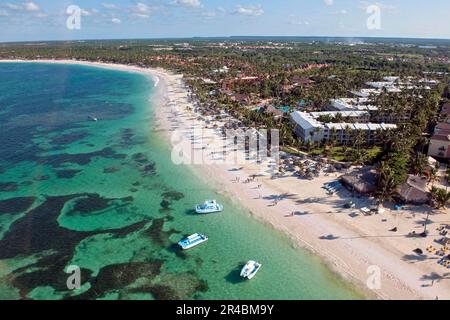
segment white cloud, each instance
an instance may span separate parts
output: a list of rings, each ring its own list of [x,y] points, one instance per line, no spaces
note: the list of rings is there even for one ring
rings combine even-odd
[[[36,3],[32,2],[26,2],[25,4],[24,2],[24,7],[25,11],[29,11],[30,12],[35,11],[39,11],[40,9],[40,8]]]
[[[175,0],[171,3],[178,5],[180,5],[182,6],[195,8],[200,7],[202,7],[201,1],[199,0]]]
[[[115,4],[107,3],[103,3],[100,5],[106,9],[113,10],[118,9],[118,6]]]
[[[294,25],[310,25],[310,22],[308,21],[303,20],[296,15],[292,14],[290,16],[289,14],[290,20],[288,22],[289,24]]]
[[[122,21],[118,18],[114,17],[111,19],[111,21],[112,23],[117,24],[121,24]]]
[[[23,10],[22,9],[22,6],[15,4],[10,3],[7,3],[3,4],[4,7],[10,10],[19,11]]]
[[[48,16],[48,14],[41,12],[39,12],[35,14],[35,17],[40,18],[47,18]]]
[[[214,11],[204,11],[206,12],[202,12],[201,15],[204,17],[209,18],[213,18],[217,16],[217,13]]]
[[[134,6],[131,9],[133,16],[135,16],[141,18],[149,18],[151,13],[152,13],[152,8],[146,4],[144,3],[139,2]]]
[[[334,4],[334,0],[324,0],[324,3],[329,6],[333,5]]]
[[[238,15],[253,16],[260,16],[264,14],[264,11],[262,7],[261,6],[257,6],[249,5],[247,6],[237,5],[235,10],[233,13]]]
[[[310,25],[310,22],[308,21],[295,20],[291,20],[290,19],[289,24],[294,25]]]
[[[0,6],[7,9],[7,10],[19,12],[38,12],[41,10],[39,6],[35,3],[31,1],[29,1],[21,4],[9,3],[0,4]]]
[[[83,9],[81,9],[81,15],[84,16],[90,16],[92,14],[89,10]]]

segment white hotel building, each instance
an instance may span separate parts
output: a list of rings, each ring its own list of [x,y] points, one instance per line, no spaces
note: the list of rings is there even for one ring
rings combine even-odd
[[[331,100],[330,110],[345,112],[352,111],[365,111],[369,112],[371,116],[372,122],[379,123],[396,123],[410,120],[412,115],[408,113],[401,117],[395,115],[385,114],[377,112],[379,109],[378,107],[370,104],[370,98],[343,98]],[[370,122],[368,120],[361,122]]]
[[[347,111],[377,111],[378,109],[376,106],[368,104],[370,102],[369,98],[339,98],[341,99],[337,99],[331,100],[331,106],[333,110],[342,112]]]
[[[354,98],[343,98],[331,100],[331,104],[328,109],[333,111],[307,113],[296,111],[290,115],[295,127],[295,134],[304,142],[321,142],[333,140],[343,143],[351,142],[354,138],[357,132],[364,132],[368,143],[375,142],[378,138],[378,131],[392,130],[397,128],[396,123],[410,120],[411,114],[402,115],[401,119],[397,115],[385,114],[378,112],[379,108],[371,103],[374,97],[378,96],[385,90],[390,93],[400,93],[404,89],[413,89],[417,88],[426,89],[431,89],[428,85],[436,85],[439,81],[423,79],[418,81],[414,86],[412,78],[405,81],[401,81],[400,77],[394,76],[389,77],[384,77],[382,81],[366,82],[368,88],[352,91]],[[326,119],[322,116],[334,116],[339,114],[345,119],[352,119],[346,121],[349,123],[326,123],[319,121]],[[386,125],[385,121],[391,123]]]
[[[367,112],[361,111],[339,112],[325,112],[305,113],[297,111],[291,114],[291,118],[295,126],[295,134],[304,142],[320,142],[334,140],[340,143],[349,143],[354,139],[356,132],[361,131],[366,134],[366,139],[368,143],[375,142],[377,138],[377,132],[380,131],[396,129],[398,127],[394,124],[359,123],[323,123],[318,120],[321,115],[340,114],[344,117],[351,117],[358,121],[367,117]]]

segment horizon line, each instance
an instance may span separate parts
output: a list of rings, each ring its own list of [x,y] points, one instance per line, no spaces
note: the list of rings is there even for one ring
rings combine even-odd
[[[306,36],[304,35],[288,35],[284,36],[264,35],[232,35],[230,36],[189,36],[183,37],[177,36],[169,37],[123,38],[97,38],[75,39],[48,39],[36,40],[0,41],[0,44],[27,43],[52,42],[67,42],[100,41],[113,41],[136,40],[190,40],[201,39],[243,39],[277,39],[302,38],[309,39],[307,38],[350,39],[368,39],[375,40],[379,39],[381,40],[385,39],[392,40],[409,40],[432,41],[450,41],[450,38],[415,37],[397,36],[337,36],[315,35]]]

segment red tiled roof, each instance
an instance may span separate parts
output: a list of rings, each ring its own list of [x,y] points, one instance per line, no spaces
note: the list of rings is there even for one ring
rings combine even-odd
[[[444,105],[442,109],[441,115],[445,115],[445,114],[450,116],[450,103],[448,103]]]
[[[297,83],[299,85],[310,85],[315,83],[314,81],[310,79],[305,77],[295,76],[292,79],[292,83]]]
[[[272,106],[267,106],[263,109],[267,114],[271,114],[273,116],[277,117],[282,116],[284,115],[283,111],[277,109]]]
[[[439,123],[436,127],[436,129],[441,130],[439,131],[446,130],[444,131],[450,130],[450,123],[446,123],[442,122],[443,123]]]
[[[436,134],[431,138],[431,140],[446,141],[450,143],[450,135]]]

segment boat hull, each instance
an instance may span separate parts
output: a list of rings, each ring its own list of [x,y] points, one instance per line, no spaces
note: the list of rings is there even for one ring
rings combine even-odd
[[[199,206],[196,206],[195,209],[196,213],[200,214],[204,214],[221,213],[223,210],[223,206],[220,205],[216,207],[218,208],[212,209],[203,209]]]
[[[208,237],[203,235],[197,235],[199,234],[192,236],[179,242],[178,243],[179,246],[184,250],[192,249],[193,248],[207,241],[208,241]]]
[[[245,265],[241,271],[241,273],[240,275],[242,278],[250,280],[254,278],[262,266],[262,264],[252,261],[250,261]]]

